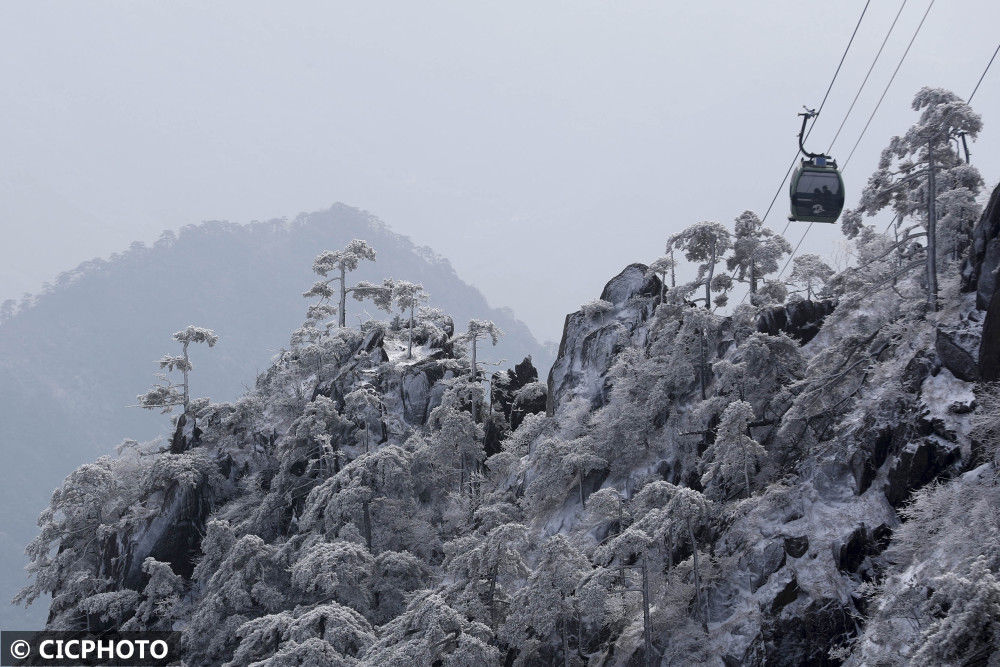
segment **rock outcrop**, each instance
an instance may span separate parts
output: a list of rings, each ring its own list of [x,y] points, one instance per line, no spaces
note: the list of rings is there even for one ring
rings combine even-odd
[[[982,380],[991,382],[1000,380],[1000,290],[996,290],[992,296],[983,326],[982,339],[979,355],[979,374]]]
[[[604,378],[614,359],[616,352],[628,341],[639,344],[644,344],[644,325],[651,316],[658,300],[661,284],[657,277],[648,275],[648,266],[637,263],[628,266],[606,284],[600,298],[612,304],[611,312],[589,317],[582,310],[567,315],[557,357],[548,376],[547,412],[553,415],[559,406],[577,397],[586,398],[595,407],[603,403]]]
[[[836,304],[830,300],[818,301],[802,300],[771,308],[763,313],[758,317],[757,328],[759,332],[775,335],[783,332],[805,345],[816,336],[825,318],[834,311]]]
[[[977,307],[981,310],[987,309],[993,299],[998,284],[1000,268],[1000,184],[994,190],[980,220],[974,227],[972,245],[969,255],[963,262],[962,273],[963,289],[968,292],[975,291],[977,296]]]

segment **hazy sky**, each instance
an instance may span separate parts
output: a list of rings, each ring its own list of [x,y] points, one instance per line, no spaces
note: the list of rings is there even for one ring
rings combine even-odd
[[[627,263],[657,257],[668,234],[701,219],[730,223],[746,207],[763,214],[794,152],[800,105],[818,106],[864,1],[698,2],[569,1],[493,2],[12,2],[0,3],[0,300],[32,290],[83,260],[123,249],[133,240],[153,241],[162,230],[210,219],[245,221],[294,215],[339,201],[369,210],[398,231],[450,258],[460,275],[480,288],[494,305],[510,306],[543,339],[558,339],[564,314],[597,295],[604,282]],[[915,117],[908,104],[921,85],[943,86],[967,97],[996,45],[997,0],[939,0],[845,176],[850,206],[891,133],[902,133]],[[901,2],[873,0],[813,138],[813,150],[826,148]],[[884,53],[833,154],[846,156],[928,4],[926,0],[910,0]],[[986,127],[971,153],[991,188],[1000,176],[1000,68],[997,63],[974,100]],[[803,248],[830,253],[840,235],[837,228],[815,225]],[[784,191],[768,223],[783,228],[787,207]],[[802,222],[788,233],[797,242]]]

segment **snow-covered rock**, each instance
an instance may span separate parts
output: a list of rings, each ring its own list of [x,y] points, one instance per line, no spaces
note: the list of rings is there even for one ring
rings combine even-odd
[[[660,280],[654,275],[648,275],[648,266],[637,263],[628,266],[606,284],[600,298],[613,306],[609,312],[589,316],[582,310],[567,315],[557,357],[548,375],[548,396],[546,410],[551,415],[563,404],[577,397],[587,398],[595,407],[603,401],[604,378],[614,358],[615,352],[627,344],[644,344],[645,324],[655,308],[660,290]]]

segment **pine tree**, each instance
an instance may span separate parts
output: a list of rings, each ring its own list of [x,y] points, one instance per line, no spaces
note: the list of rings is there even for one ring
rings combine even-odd
[[[139,407],[147,409],[160,409],[163,414],[171,412],[174,407],[181,406],[185,415],[190,412],[190,403],[189,372],[193,369],[189,355],[189,347],[191,343],[204,343],[211,348],[217,343],[219,338],[212,330],[190,325],[186,329],[173,333],[173,339],[181,344],[182,352],[180,356],[164,355],[158,362],[160,369],[169,372],[179,370],[182,374],[182,382],[179,390],[176,385],[172,384],[165,374],[159,375],[161,382],[149,391],[137,397]]]
[[[926,238],[927,248],[924,252],[927,302],[931,310],[936,310],[938,291],[938,261],[951,255],[955,260],[967,245],[972,226],[979,216],[980,208],[976,201],[984,182],[977,169],[964,161],[952,143],[964,135],[974,139],[982,128],[981,117],[954,93],[943,89],[924,87],[915,96],[911,107],[920,113],[919,119],[904,135],[893,137],[881,155],[877,171],[872,174],[856,208],[843,216],[842,227],[846,236],[853,238],[862,233],[862,214],[871,216],[888,207],[896,215],[897,245],[902,251],[912,246],[915,239]],[[933,199],[928,195],[933,184],[936,195]]]
[[[749,425],[754,419],[753,407],[745,401],[735,401],[728,406],[722,414],[715,441],[705,452],[704,459],[707,463],[705,472],[700,480],[706,488],[706,492],[719,498],[725,498],[728,490],[739,481],[743,481],[747,497],[752,495],[751,475],[755,474],[766,454],[764,448],[755,440],[748,435]]]
[[[309,319],[314,320],[329,314],[335,309],[338,316],[338,323],[341,328],[346,327],[346,296],[356,288],[347,285],[346,274],[357,269],[361,261],[375,261],[376,255],[375,251],[366,241],[354,239],[339,251],[325,251],[316,257],[313,266],[313,271],[325,279],[316,282],[303,296],[319,298],[318,309],[310,311]],[[338,306],[331,306],[330,301],[333,296],[338,296]],[[337,282],[337,291],[332,286],[333,282]]]
[[[708,309],[712,308],[712,291],[721,291],[724,286],[715,280],[716,265],[723,259],[723,255],[732,247],[732,235],[721,223],[709,221],[703,221],[695,224],[672,236],[669,241],[669,247],[675,247],[684,251],[685,258],[689,261],[698,263],[697,284],[705,286],[704,306]]]
[[[778,271],[780,258],[792,252],[791,246],[785,238],[766,227],[756,214],[749,210],[743,212],[735,221],[735,234],[732,253],[726,260],[727,269],[731,272],[734,280],[747,284],[753,302],[761,284],[767,276]]]
[[[806,300],[812,300],[817,293],[830,279],[834,274],[833,270],[820,256],[813,254],[803,254],[795,257],[793,261],[793,270],[789,277],[789,283],[800,285],[805,294]]]

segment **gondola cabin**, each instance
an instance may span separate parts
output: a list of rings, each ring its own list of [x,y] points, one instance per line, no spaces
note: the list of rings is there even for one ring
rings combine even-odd
[[[788,219],[795,221],[830,223],[836,222],[843,208],[845,200],[843,181],[835,161],[824,156],[818,156],[811,159],[803,159],[793,175],[790,184],[791,214]]]

